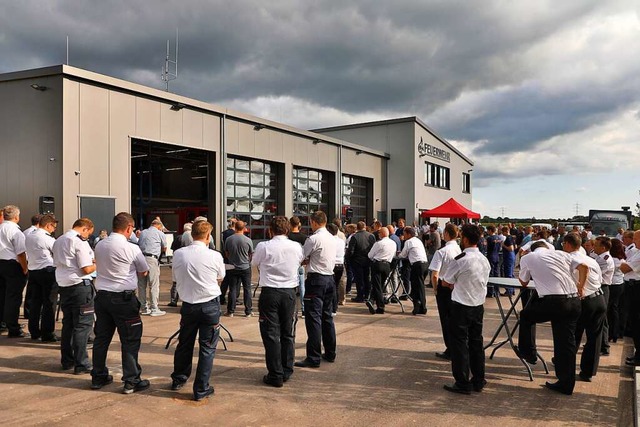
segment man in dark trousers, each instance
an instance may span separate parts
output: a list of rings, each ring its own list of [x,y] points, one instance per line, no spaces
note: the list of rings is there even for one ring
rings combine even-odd
[[[276,387],[282,387],[284,382],[288,380],[293,373],[293,369],[295,350],[295,326],[296,296],[295,289],[298,285],[298,268],[304,257],[302,246],[287,238],[289,223],[285,217],[277,216],[271,222],[270,228],[272,236],[271,240],[259,243],[256,248],[251,264],[259,269],[261,292],[258,304],[260,332],[265,350],[265,356],[268,373],[263,378],[263,383]]]
[[[372,281],[372,288],[371,295],[376,304],[375,310],[371,301],[367,299],[367,305],[371,314],[384,314],[385,310],[385,304],[383,294],[383,288],[391,270],[391,264],[397,252],[397,245],[389,237],[389,231],[385,226],[379,229],[379,235],[380,239],[376,241],[369,253],[368,256],[372,263],[371,271]]]
[[[228,218],[228,225],[227,229],[223,232],[221,234],[223,249],[223,259],[225,263],[228,263],[228,259],[224,256],[224,245],[227,238],[235,234],[235,224],[238,220],[234,217]],[[220,300],[220,304],[222,305],[226,304],[226,297],[229,286],[228,281],[230,276],[226,275],[225,278],[220,286],[221,293]]]
[[[491,268],[487,259],[477,248],[477,244],[480,237],[480,230],[476,225],[466,224],[461,229],[463,252],[456,256],[447,269],[442,279],[444,285],[453,289],[451,299],[449,324],[450,330],[450,347],[453,375],[455,380],[454,384],[444,386],[445,390],[462,394],[468,394],[473,390],[480,393],[486,384],[485,375],[485,359],[482,334],[484,307],[489,273]],[[470,370],[472,377],[468,378]]]
[[[354,278],[356,284],[357,296],[350,300],[354,302],[365,302],[369,297],[371,291],[370,276],[370,263],[368,254],[376,241],[374,235],[366,231],[366,225],[363,221],[357,222],[357,232],[351,237],[347,251],[346,256],[353,272]]]
[[[251,276],[252,275],[250,262],[253,251],[253,244],[251,239],[244,235],[246,225],[243,221],[237,220],[234,226],[235,233],[227,238],[225,242],[225,254],[231,264],[235,267],[228,272],[228,278],[229,292],[226,316],[233,317],[235,310],[236,302],[241,283],[243,290],[243,297],[245,317],[252,317],[252,309]]]
[[[219,336],[221,310],[219,301],[220,291],[219,285],[225,276],[225,267],[221,253],[208,249],[211,238],[212,226],[208,221],[195,221],[192,228],[193,243],[180,249],[174,253],[172,274],[183,303],[181,309],[180,330],[177,347],[174,356],[174,370],[172,374],[171,390],[180,390],[191,376],[193,353],[196,337],[198,335],[199,350],[198,361],[193,388],[194,400],[199,401],[213,394],[215,390],[209,383]]]
[[[289,220],[290,225],[290,229],[288,235],[289,239],[296,242],[301,245],[301,248],[305,243],[307,238],[306,234],[300,231],[301,225],[300,219],[296,216],[292,216]],[[301,265],[298,269],[298,280],[299,286],[298,291],[300,300],[302,316],[304,319],[304,300],[305,288],[304,284],[305,280],[305,267]]]
[[[304,360],[295,362],[294,366],[316,368],[320,366],[321,359],[331,363],[335,361],[336,355],[336,340],[335,327],[332,314],[334,286],[334,272],[336,253],[336,243],[334,237],[326,229],[327,218],[325,212],[317,211],[310,215],[310,222],[313,233],[306,241],[303,250],[307,265],[307,273],[305,303],[305,324],[307,332],[306,356]],[[320,352],[323,344],[325,352]]]
[[[410,264],[410,273],[411,289],[410,293],[414,307],[412,313],[414,315],[425,315],[427,311],[424,281],[426,277],[428,269],[428,265],[426,251],[424,245],[416,236],[415,228],[410,227],[404,227],[404,244],[401,252],[399,258],[408,260]]]

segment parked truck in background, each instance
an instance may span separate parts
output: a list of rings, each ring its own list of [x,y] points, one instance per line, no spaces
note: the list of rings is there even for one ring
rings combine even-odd
[[[589,224],[591,225],[594,236],[601,235],[603,230],[608,237],[615,237],[618,233],[619,228],[626,230],[633,228],[632,215],[631,211],[627,209],[618,211],[610,210],[589,210]]]

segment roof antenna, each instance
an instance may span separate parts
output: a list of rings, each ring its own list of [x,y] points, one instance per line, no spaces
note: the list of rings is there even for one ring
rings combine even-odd
[[[170,42],[168,39],[167,42],[166,55],[165,64],[162,68],[162,72],[161,77],[163,82],[165,82],[165,89],[168,93],[169,89],[169,82],[178,78],[178,28],[176,28],[175,56],[175,57],[175,60],[170,59]]]
[[[66,39],[66,65],[69,65],[69,37],[67,34]]]

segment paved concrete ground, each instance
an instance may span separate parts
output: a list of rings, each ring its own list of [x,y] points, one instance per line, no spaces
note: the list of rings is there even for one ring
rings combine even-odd
[[[108,361],[116,381],[98,392],[89,389],[90,377],[73,375],[60,370],[58,346],[24,339],[14,341],[0,336],[0,425],[143,425],[152,426],[181,424],[260,426],[323,426],[498,425],[502,426],[567,425],[632,425],[632,382],[630,369],[621,367],[624,356],[630,352],[631,342],[613,344],[611,356],[602,359],[598,375],[593,383],[578,383],[573,397],[561,395],[542,388],[545,380],[554,380],[553,374],[545,375],[539,363],[535,368],[535,380],[530,383],[523,367],[508,348],[499,350],[494,360],[487,359],[487,387],[482,393],[465,396],[450,394],[442,389],[443,384],[452,382],[449,363],[434,358],[434,352],[442,349],[437,312],[429,290],[429,316],[417,317],[401,313],[398,305],[390,305],[386,315],[370,315],[363,305],[353,303],[342,307],[336,319],[338,339],[338,358],[334,364],[325,363],[318,369],[297,369],[284,388],[276,389],[262,385],[261,378],[266,371],[257,317],[223,319],[235,338],[226,352],[219,346],[213,369],[212,384],[216,388],[215,396],[202,402],[191,401],[191,382],[180,392],[169,391],[173,351],[163,349],[167,339],[178,327],[178,309],[169,308],[165,317],[144,317],[144,335],[140,358],[144,376],[153,382],[150,391],[131,395],[121,395],[119,342],[115,338]],[[489,340],[499,318],[494,300],[488,300],[485,314],[485,340]],[[538,327],[540,351],[549,362],[552,354],[549,326]],[[305,330],[301,320],[297,333],[297,357],[304,357]],[[166,303],[170,284],[164,271],[161,298]]]

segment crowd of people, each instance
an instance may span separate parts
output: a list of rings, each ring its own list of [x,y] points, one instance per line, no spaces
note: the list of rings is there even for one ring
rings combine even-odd
[[[246,236],[247,224],[232,217],[222,235],[222,252],[214,250],[212,225],[202,216],[187,224],[173,242],[171,307],[181,302],[178,345],[175,351],[171,390],[181,390],[191,376],[193,351],[198,338],[199,354],[193,386],[193,399],[202,400],[215,392],[209,383],[223,316],[233,317],[243,287],[244,317],[252,317],[252,269],[258,269],[260,292],[258,304],[260,334],[264,345],[267,374],[262,378],[265,384],[281,388],[290,378],[295,368],[319,368],[323,362],[334,363],[338,353],[334,319],[347,300],[364,306],[371,315],[385,314],[386,304],[409,300],[413,303],[412,316],[427,314],[426,287],[433,287],[445,348],[435,356],[450,361],[454,382],[443,387],[448,391],[463,394],[482,391],[486,384],[482,330],[486,296],[499,296],[499,289],[487,286],[491,276],[517,277],[524,288],[517,354],[529,363],[536,363],[535,323],[551,321],[557,382],[547,383],[547,388],[571,395],[576,379],[576,356],[583,334],[586,338],[577,379],[589,382],[596,375],[600,356],[609,354],[609,345],[623,337],[629,324],[637,352],[625,362],[631,366],[640,366],[640,314],[632,309],[640,300],[640,232],[622,230],[617,238],[590,235],[589,231],[521,227],[446,223],[443,229],[437,222],[420,227],[406,225],[404,219],[386,226],[378,221],[343,225],[339,219],[329,222],[324,211],[309,214],[310,234],[303,233],[300,217],[274,217],[269,227],[269,239],[256,244]],[[160,263],[168,247],[161,218],[154,219],[147,228],[135,234],[135,219],[124,211],[113,218],[112,231],[93,239],[94,225],[89,218],[80,218],[56,240],[53,236],[59,223],[52,214],[33,216],[31,228],[21,232],[19,207],[8,205],[2,211],[0,229],[0,329],[11,338],[28,337],[18,322],[26,284],[24,313],[31,339],[60,343],[62,369],[91,375],[91,389],[99,389],[114,382],[106,363],[108,349],[116,330],[121,343],[124,393],[134,393],[150,387],[137,360],[144,326],[140,315],[163,316],[159,303]],[[299,305],[307,332],[305,357],[295,362],[295,324]],[[55,335],[55,309],[58,299],[63,315],[61,337]],[[95,333],[91,360],[87,349],[92,329]],[[535,291],[525,289],[533,280]],[[506,287],[506,294],[517,286]]]

